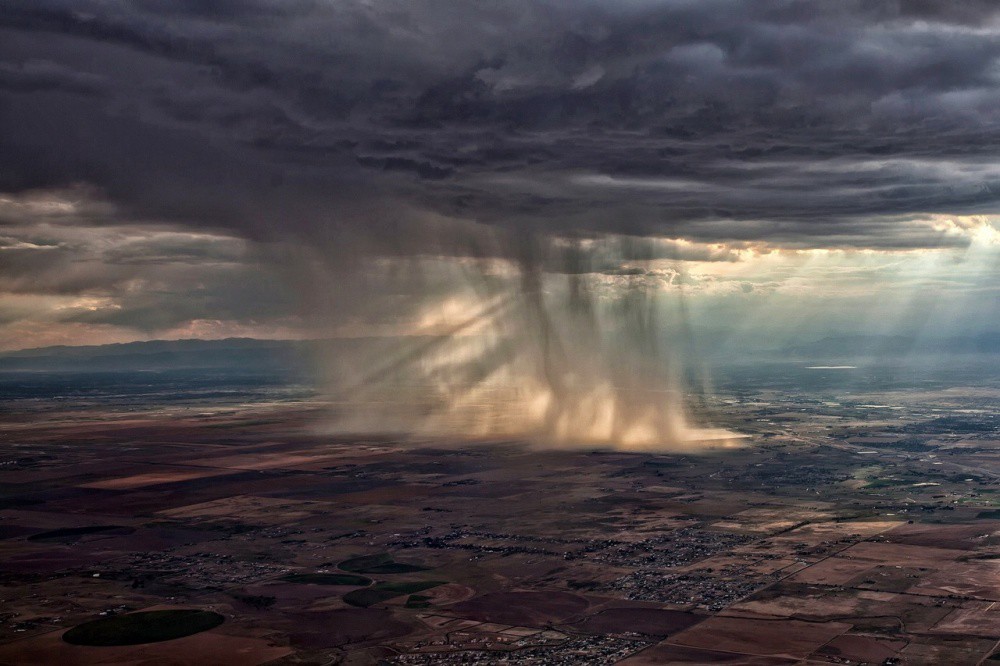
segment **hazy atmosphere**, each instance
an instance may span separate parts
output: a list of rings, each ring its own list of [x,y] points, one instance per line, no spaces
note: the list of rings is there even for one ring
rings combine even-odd
[[[0,623],[0,663],[112,663],[317,665],[464,664],[969,664],[997,662],[1000,538],[1000,2],[986,0],[0,0],[0,422]]]

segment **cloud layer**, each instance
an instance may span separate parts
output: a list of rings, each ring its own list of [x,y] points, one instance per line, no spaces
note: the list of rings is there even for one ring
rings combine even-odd
[[[15,346],[60,326],[144,336],[219,330],[279,334],[305,313],[324,331],[412,330],[428,299],[447,296],[452,283],[490,298],[514,278],[488,263],[498,257],[523,271],[593,276],[591,286],[641,282],[750,298],[785,279],[747,260],[777,250],[903,251],[942,248],[959,253],[995,227],[963,222],[1000,210],[1000,11],[991,0],[889,0],[837,3],[797,0],[520,0],[447,4],[433,0],[272,0],[199,2],[72,0],[10,0],[0,15],[0,313],[7,324],[2,346]],[[437,255],[468,263],[446,268],[420,258]],[[700,261],[717,266],[709,272],[682,268]]]
[[[333,224],[363,227],[433,214],[568,234],[603,232],[680,236],[701,240],[888,247],[934,246],[948,241],[929,228],[911,229],[907,216],[995,212],[1000,194],[1000,169],[994,164],[1000,135],[1000,21],[995,3],[886,0],[881,2],[685,1],[442,3],[430,1],[260,2],[247,3],[81,2],[14,2],[3,12],[0,72],[4,122],[0,190],[85,183],[97,186],[130,214],[239,228],[243,234]]]

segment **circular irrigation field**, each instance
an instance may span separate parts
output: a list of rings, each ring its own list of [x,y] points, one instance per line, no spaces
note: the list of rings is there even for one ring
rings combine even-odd
[[[194,610],[158,610],[119,615],[99,619],[76,626],[63,634],[63,640],[71,644],[87,646],[127,646],[171,640],[188,636],[208,630],[221,625],[225,619],[222,615],[210,611]]]

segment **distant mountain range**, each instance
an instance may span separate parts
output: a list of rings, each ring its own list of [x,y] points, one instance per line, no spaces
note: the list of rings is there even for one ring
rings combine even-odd
[[[232,338],[220,340],[163,340],[91,346],[56,346],[0,353],[0,371],[36,371],[40,372],[71,371],[83,372],[180,370],[191,369],[255,372],[296,372],[305,367],[305,353],[310,342],[302,341]]]
[[[993,332],[972,336],[957,336],[941,338],[924,338],[913,336],[891,335],[856,335],[827,337],[816,341],[795,345],[790,345],[776,351],[782,356],[801,359],[882,357],[895,358],[910,356],[963,354],[1000,354],[1000,333]]]
[[[128,371],[205,370],[247,373],[301,374],[310,372],[318,350],[328,357],[355,353],[373,341],[392,346],[392,339],[357,338],[324,340],[265,340],[246,338],[230,338],[221,340],[163,340],[91,346],[57,346],[0,353],[0,371],[47,372],[105,372]],[[901,358],[909,356],[967,354],[1000,354],[1000,332],[972,336],[925,339],[907,336],[854,335],[830,337],[769,350],[745,350],[740,354],[743,361],[778,359],[793,361],[828,359]]]

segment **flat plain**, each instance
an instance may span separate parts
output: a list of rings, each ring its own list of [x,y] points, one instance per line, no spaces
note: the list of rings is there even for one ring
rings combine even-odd
[[[1000,391],[908,387],[904,390],[774,389],[765,384],[737,391],[722,386],[701,408],[722,426],[746,435],[740,446],[645,452],[584,448],[544,449],[517,440],[330,435],[318,428],[329,408],[318,399],[163,404],[152,402],[46,405],[43,418],[21,403],[6,412],[0,444],[0,664],[501,664],[985,664],[995,662],[1000,638],[1000,453],[994,407]],[[134,645],[75,645],[62,638],[68,630],[95,620],[160,609],[218,613],[225,621],[188,636]],[[961,421],[944,419],[950,411],[971,409]]]

